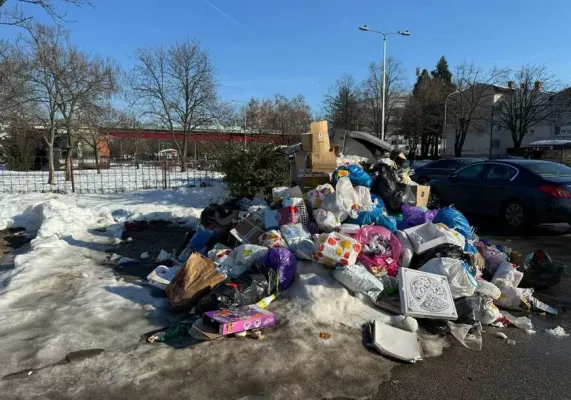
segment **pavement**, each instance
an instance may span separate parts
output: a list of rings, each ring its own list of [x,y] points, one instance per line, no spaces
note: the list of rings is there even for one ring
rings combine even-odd
[[[380,384],[374,399],[443,399],[447,398],[520,400],[531,399],[571,399],[568,382],[571,371],[571,337],[559,338],[547,335],[545,329],[562,326],[567,332],[571,330],[571,269],[570,267],[561,283],[545,291],[535,293],[537,298],[553,306],[561,306],[569,310],[558,317],[542,316],[535,313],[511,312],[514,316],[527,316],[532,320],[536,334],[531,335],[515,327],[502,329],[484,327],[482,352],[465,348],[457,341],[449,336],[452,346],[444,350],[442,356],[427,359],[414,365],[400,364],[392,369],[390,379]],[[498,230],[493,221],[473,217],[469,220],[476,226],[481,237],[493,243],[504,244],[525,255],[538,248],[547,251],[553,259],[560,261],[571,267],[571,229],[567,224],[535,227],[518,237]],[[506,340],[495,336],[495,332],[502,332],[515,341],[515,346],[507,345]]]

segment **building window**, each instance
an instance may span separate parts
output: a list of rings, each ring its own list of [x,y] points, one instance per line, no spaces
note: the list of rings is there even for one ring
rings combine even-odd
[[[492,148],[497,149],[500,147],[500,141],[501,143],[500,139],[493,139],[492,142]]]
[[[535,134],[535,130],[533,129],[529,129],[525,131],[525,134],[529,135],[533,135]]]
[[[571,135],[571,125],[565,125],[567,126],[562,126],[559,131],[558,135]]]

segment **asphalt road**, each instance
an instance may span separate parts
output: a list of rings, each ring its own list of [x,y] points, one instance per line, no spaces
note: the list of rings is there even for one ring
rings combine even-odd
[[[550,305],[566,307],[568,311],[557,317],[543,316],[533,313],[512,312],[512,315],[530,317],[537,333],[532,335],[514,327],[499,329],[485,326],[483,336],[483,347],[481,352],[467,349],[449,335],[452,346],[444,350],[443,356],[427,359],[414,365],[399,364],[391,372],[391,379],[379,385],[375,399],[444,399],[448,398],[520,400],[531,399],[571,399],[568,381],[571,371],[571,337],[558,338],[547,335],[545,329],[560,326],[571,332],[571,276],[565,276],[560,284],[543,292],[536,292],[536,297]],[[506,235],[496,228],[494,221],[469,219],[478,229],[480,236],[496,243],[507,245],[524,254],[540,248],[548,252],[551,257],[571,266],[571,233],[568,225],[533,228],[523,236]],[[496,331],[501,331],[516,342],[515,346],[508,345],[506,341],[495,336]],[[566,274],[571,275],[571,267]]]

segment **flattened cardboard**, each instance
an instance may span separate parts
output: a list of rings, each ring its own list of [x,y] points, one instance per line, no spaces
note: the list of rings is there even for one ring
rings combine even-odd
[[[399,289],[401,300],[401,310],[402,314],[413,317],[435,319],[456,320],[458,316],[450,288],[446,277],[443,276],[405,268],[400,268],[398,273]]]
[[[242,243],[247,244],[259,244],[259,238],[261,234],[265,233],[263,226],[263,221],[252,213],[245,218],[240,221],[235,228],[231,230],[231,234],[236,237],[236,239]]]
[[[203,316],[203,322],[207,325],[218,328],[218,333],[222,335],[228,335],[250,330],[273,326],[276,324],[276,315],[273,313],[255,306],[248,306],[238,309],[226,309],[206,312]]]
[[[311,135],[312,139],[312,147],[310,151],[313,153],[325,153],[330,151],[330,143],[328,129],[328,121],[317,121],[311,123],[310,128]]]

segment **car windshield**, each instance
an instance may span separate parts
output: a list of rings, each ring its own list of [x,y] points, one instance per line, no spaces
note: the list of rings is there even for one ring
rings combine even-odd
[[[539,163],[534,163],[526,165],[527,168],[538,175],[544,178],[571,178],[571,168],[565,165],[557,163],[545,162]]]

